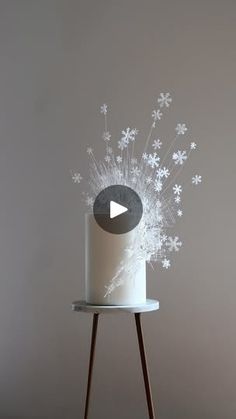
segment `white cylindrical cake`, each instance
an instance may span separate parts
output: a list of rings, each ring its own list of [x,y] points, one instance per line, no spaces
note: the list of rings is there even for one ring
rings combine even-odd
[[[132,251],[135,240],[138,240],[136,227],[130,232],[123,234],[112,234],[103,230],[97,223],[93,214],[86,214],[85,221],[85,264],[86,282],[85,286],[87,303],[101,305],[131,305],[142,304],[146,302],[146,264],[145,260],[136,260],[134,256],[130,257],[130,249]]]

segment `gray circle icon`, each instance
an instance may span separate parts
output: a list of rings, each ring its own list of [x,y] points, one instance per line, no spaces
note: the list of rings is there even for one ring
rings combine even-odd
[[[95,200],[93,208],[93,214],[98,225],[106,231],[115,234],[123,234],[128,232],[135,228],[141,220],[143,211],[142,201],[137,193],[129,187],[121,185],[112,185],[102,190],[98,195]]]

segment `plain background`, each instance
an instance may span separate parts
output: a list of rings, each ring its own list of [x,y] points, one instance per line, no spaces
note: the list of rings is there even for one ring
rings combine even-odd
[[[70,302],[84,296],[84,207],[80,199],[84,188],[71,183],[70,170],[79,170],[86,178],[87,164],[86,146],[91,144],[98,154],[103,152],[101,138],[103,122],[99,113],[99,106],[106,101],[110,106],[109,125],[116,139],[123,127],[134,126],[140,130],[139,140],[141,144],[146,134],[151,112],[160,91],[171,91],[174,101],[162,125],[164,139],[168,144],[177,122],[186,122],[190,128],[188,138],[197,142],[199,148],[184,174],[186,180],[194,172],[202,174],[204,182],[199,189],[189,189],[184,196],[184,216],[175,227],[185,245],[174,259],[173,269],[165,272],[159,268],[148,270],[148,296],[160,299],[160,312],[144,315],[143,321],[154,399],[160,419],[236,419],[236,340],[235,215],[236,211],[235,172],[236,140],[235,136],[236,70],[236,4],[234,0],[89,1],[63,0],[0,0],[0,234],[0,419],[82,419],[91,326],[90,315],[71,313]],[[133,317],[124,314],[101,319],[99,333],[92,394],[91,418],[143,419],[147,417],[146,405]]]

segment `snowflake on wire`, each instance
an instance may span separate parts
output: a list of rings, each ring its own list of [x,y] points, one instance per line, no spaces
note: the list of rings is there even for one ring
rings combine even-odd
[[[122,141],[126,144],[128,145],[130,141],[134,141],[135,140],[135,136],[136,134],[134,133],[138,131],[135,129],[130,129],[129,126],[126,130],[122,130],[122,134],[123,136],[121,137],[121,141]]]
[[[183,212],[180,208],[177,212],[178,217],[182,217],[183,213]]]
[[[156,179],[154,183],[154,190],[157,192],[161,192],[163,185],[163,183],[158,179]]]
[[[106,150],[108,154],[112,154],[113,152],[113,151],[112,147],[107,147]]]
[[[178,150],[177,152],[173,153],[172,159],[174,160],[176,165],[178,164],[182,165],[187,158],[186,151],[182,151]]]
[[[100,108],[100,112],[105,115],[107,114],[107,110],[108,108],[107,104],[103,104]]]
[[[150,167],[151,165],[151,168],[158,167],[159,165],[160,157],[158,157],[156,152],[152,153],[154,154],[149,154],[147,162]]]
[[[155,123],[157,120],[160,120],[162,116],[162,112],[158,109],[159,110],[153,110],[152,115],[152,117]]]
[[[92,197],[88,196],[87,196],[85,201],[87,206],[92,207],[94,202],[94,199]]]
[[[140,169],[136,166],[137,167],[133,167],[130,172],[133,176],[137,176],[137,178],[140,174]]]
[[[143,216],[137,228],[139,240],[134,240],[129,253],[118,267],[106,290],[106,295],[110,294],[115,288],[123,284],[122,276],[129,277],[129,272],[133,273],[138,260],[144,259],[148,262],[159,261],[163,268],[167,269],[172,265],[168,257],[168,252],[178,252],[182,244],[175,232],[167,235],[167,231],[172,227],[178,217],[183,217],[182,205],[179,205],[182,200],[182,187],[176,178],[192,151],[196,149],[196,143],[190,139],[186,151],[177,150],[182,146],[172,147],[171,143],[162,163],[158,154],[163,145],[158,136],[152,138],[152,130],[162,118],[163,109],[170,107],[172,100],[170,93],[160,93],[157,99],[156,109],[151,112],[151,132],[147,135],[144,148],[140,156],[136,153],[134,141],[138,133],[136,128],[127,128],[123,129],[117,143],[118,149],[114,156],[114,147],[112,143],[112,138],[108,130],[106,116],[109,109],[107,105],[103,104],[100,109],[105,118],[105,128],[101,138],[105,141],[105,154],[103,159],[97,160],[92,148],[88,147],[87,152],[91,159],[89,166],[90,172],[90,177],[89,181],[90,193],[85,195],[84,201],[88,207],[92,208],[96,196],[108,186],[117,184],[130,186],[141,196],[143,207]],[[176,123],[176,133],[174,141],[179,140],[178,136],[186,134],[187,128],[186,124]],[[82,179],[80,173],[71,173],[74,183],[80,183]],[[200,175],[194,175],[191,182],[195,185],[200,183],[202,179]],[[164,162],[166,158],[170,158],[168,164]],[[167,188],[163,186],[168,183]]]
[[[155,139],[152,145],[154,149],[154,150],[159,149],[160,149],[162,145],[162,141],[161,143],[160,139],[156,139],[156,141]]]
[[[170,266],[170,260],[169,260],[165,258],[162,260],[162,264],[163,268],[168,269]]]
[[[177,197],[176,195],[174,199],[177,204],[179,204],[181,202],[181,198],[178,194]]]
[[[156,176],[158,179],[162,179],[163,175],[163,172],[161,168],[158,168],[157,172],[156,170]]]
[[[161,242],[164,243],[167,241],[167,237],[168,238],[166,234],[162,234],[160,237]]]
[[[178,123],[175,129],[176,129],[177,135],[184,135],[187,130],[186,124],[184,123]]]
[[[118,141],[118,148],[122,151],[127,147],[127,143],[125,143],[122,139]]]
[[[167,179],[170,174],[170,172],[168,168],[164,167],[162,169],[162,177],[165,177]]]
[[[153,181],[151,176],[148,176],[146,179],[146,182],[149,186],[152,182]]]
[[[156,172],[156,175],[158,179],[162,179],[164,177],[166,180],[170,174],[170,172],[168,168],[164,167],[163,168],[159,168]]]
[[[133,157],[132,159],[131,157],[130,163],[131,161],[131,165],[133,165],[137,164],[137,158]]]
[[[171,102],[172,102],[172,97],[171,99],[170,93],[160,93],[160,96],[158,98],[158,102],[160,107],[162,108],[164,106],[169,107]]]
[[[182,245],[182,243],[176,235],[173,239],[173,237],[168,237],[168,242],[167,240],[166,245],[168,249],[170,252],[175,251],[179,251],[179,250]]]
[[[197,185],[202,182],[202,176],[198,175],[196,175],[192,177],[192,184]]]
[[[93,154],[93,150],[92,147],[88,147],[87,150],[88,155],[92,155]]]
[[[72,174],[72,179],[74,183],[79,183],[77,184],[81,183],[82,178],[83,179],[80,173],[78,172],[76,172]]]
[[[110,133],[107,131],[105,131],[102,136],[102,137],[105,142],[109,142],[111,137]]]
[[[106,155],[104,158],[104,160],[108,163],[110,163],[111,159],[110,155]]]
[[[173,188],[174,194],[179,195],[182,193],[182,186],[180,185],[175,184],[175,186]]]

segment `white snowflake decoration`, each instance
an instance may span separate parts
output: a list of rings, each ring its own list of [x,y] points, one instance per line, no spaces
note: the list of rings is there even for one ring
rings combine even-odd
[[[80,173],[76,172],[72,174],[72,179],[74,183],[78,183],[79,184],[83,178],[82,177]]]
[[[149,176],[146,178],[146,182],[149,186],[153,181],[153,180],[151,176]]]
[[[122,140],[119,140],[118,143],[118,148],[122,151],[127,147],[127,143]]]
[[[128,145],[130,141],[135,141],[135,138],[137,131],[136,129],[130,129],[129,126],[126,130],[122,130],[122,134],[121,141],[122,141],[126,144]]]
[[[158,98],[158,102],[160,107],[162,108],[164,106],[168,108],[170,105],[172,101],[172,97],[171,99],[170,93],[160,93],[160,96]]]
[[[198,175],[196,175],[192,177],[192,183],[195,185],[197,185],[202,182],[202,176]]]
[[[110,147],[108,146],[106,150],[108,154],[112,154],[113,152],[113,151],[112,147]]]
[[[183,216],[183,211],[180,205],[182,198],[183,188],[176,179],[190,155],[192,150],[195,150],[197,146],[195,142],[189,142],[189,150],[180,150],[174,151],[174,147],[180,135],[185,135],[188,129],[185,123],[177,123],[174,139],[167,143],[167,152],[161,152],[160,156],[156,153],[162,148],[162,143],[156,134],[156,122],[161,120],[163,112],[167,110],[172,102],[172,98],[169,93],[161,93],[157,99],[159,109],[153,110],[150,130],[145,143],[144,148],[140,156],[136,152],[135,148],[138,131],[136,128],[128,128],[121,130],[121,138],[116,142],[119,150],[118,155],[114,155],[114,145],[108,128],[107,121],[108,106],[104,104],[100,107],[100,111],[104,118],[104,128],[102,137],[104,141],[105,151],[104,159],[97,160],[92,147],[87,147],[87,152],[90,158],[89,168],[90,172],[89,183],[90,192],[85,194],[85,205],[92,209],[96,197],[102,190],[111,185],[126,185],[135,190],[142,200],[143,206],[143,216],[137,227],[137,232],[139,239],[135,241],[133,248],[127,250],[128,259],[127,266],[118,267],[116,274],[107,287],[105,292],[107,296],[118,286],[123,286],[119,275],[124,269],[132,271],[136,260],[145,259],[148,263],[159,262],[163,269],[169,269],[171,264],[169,256],[172,252],[178,252],[183,244],[177,235],[170,236],[169,229],[173,227],[176,221]],[[79,172],[72,172],[72,179],[74,183],[80,184],[83,178]],[[196,174],[190,180],[190,185],[199,185],[202,181],[201,175]]]
[[[90,147],[87,148],[87,153],[90,155],[94,154],[93,153],[93,149]]]
[[[161,120],[162,114],[162,113],[159,109],[157,110],[153,110],[152,115],[154,122],[159,121],[157,120]]]
[[[163,170],[160,168],[158,168],[157,172],[156,170],[156,175],[157,179],[162,179],[163,175]]]
[[[151,168],[154,168],[159,166],[160,157],[159,156],[158,157],[156,152],[152,153],[154,154],[149,154],[148,159],[147,161],[149,166],[151,166]]]
[[[173,153],[172,159],[174,160],[176,165],[179,164],[179,165],[183,165],[184,161],[188,159],[187,158],[186,151],[182,151],[178,150],[177,152]]]
[[[162,141],[161,143],[160,139],[155,139],[152,145],[154,149],[155,150],[160,149],[162,145]]]
[[[191,142],[190,146],[191,150],[195,150],[197,146],[198,145],[194,142]]]
[[[163,268],[168,269],[170,266],[170,260],[169,260],[165,258],[162,260],[162,264]]]
[[[92,197],[88,196],[87,197],[85,201],[87,206],[92,207],[94,202],[94,199]]]
[[[176,127],[177,136],[178,135],[184,135],[187,130],[186,124],[184,123],[178,123]]]
[[[179,209],[177,212],[177,215],[180,217],[182,217],[183,213],[183,211]]]
[[[108,155],[107,154],[104,158],[104,159],[108,164],[111,160],[111,157]]]
[[[168,237],[168,240],[166,242],[166,246],[167,246],[169,251],[171,252],[173,251],[177,251],[175,252],[179,251],[180,247],[182,246],[182,242],[180,242],[178,237],[177,236],[173,238],[172,237]]]
[[[159,179],[156,179],[154,183],[154,190],[157,192],[161,192],[163,184]]]
[[[161,170],[160,168],[158,172],[157,170],[158,177],[160,176],[162,178],[164,177],[166,179],[169,177],[170,173],[169,169],[165,167],[164,166]],[[159,171],[161,172],[159,175]]]
[[[174,194],[179,195],[182,193],[182,186],[180,185],[175,184],[175,186],[173,188]]]
[[[107,104],[103,104],[100,108],[100,112],[105,115],[107,114],[107,110],[108,108]]]
[[[111,137],[110,133],[108,131],[104,131],[103,136],[102,137],[105,142],[106,142],[110,141]]]
[[[137,158],[133,158],[135,157],[131,158],[130,163],[131,161],[131,165],[134,165],[138,163]]]
[[[132,175],[138,177],[140,174],[140,169],[136,166],[137,167],[133,167],[130,172],[131,172]]]
[[[181,197],[178,195],[174,197],[174,200],[178,205],[181,201]]]

